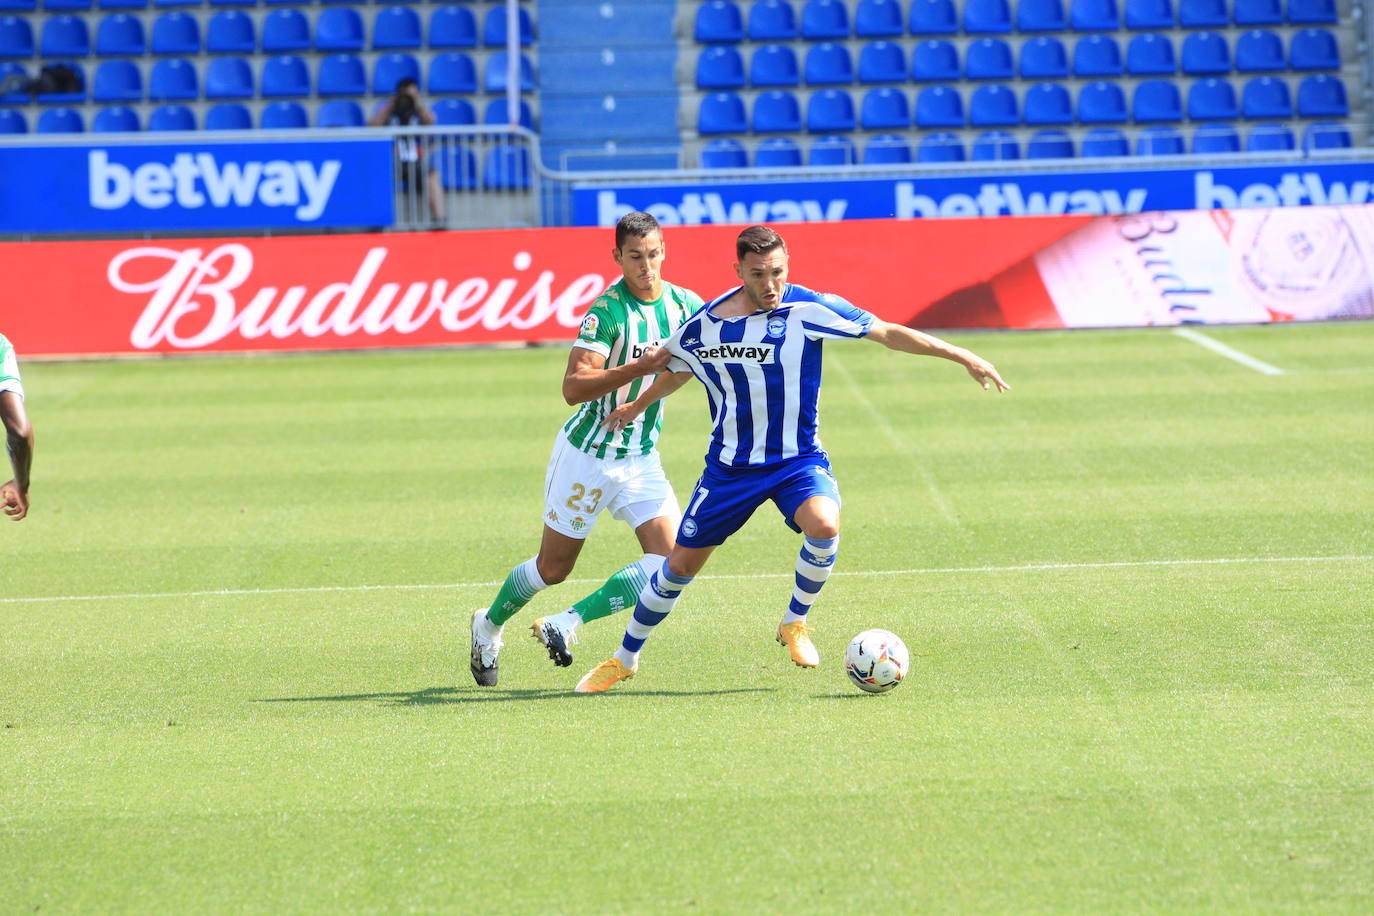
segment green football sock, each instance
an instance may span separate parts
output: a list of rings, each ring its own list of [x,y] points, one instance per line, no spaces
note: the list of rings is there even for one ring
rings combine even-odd
[[[577,613],[584,623],[628,609],[633,609],[640,592],[649,579],[643,566],[647,565],[657,568],[663,561],[664,557],[646,554],[644,559],[628,565],[616,572],[598,589],[574,604],[571,609]]]
[[[531,558],[511,570],[493,601],[489,606],[487,618],[493,625],[501,626],[529,602],[541,590],[547,587],[538,572],[535,559]]]

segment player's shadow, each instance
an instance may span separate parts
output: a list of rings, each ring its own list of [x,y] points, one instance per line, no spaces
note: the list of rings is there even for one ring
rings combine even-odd
[[[264,698],[253,701],[263,703],[331,702],[373,702],[394,706],[424,706],[517,701],[535,701],[575,696],[571,689],[484,689],[473,687],[429,687],[414,691],[386,692],[319,696]],[[715,696],[746,693],[773,692],[773,688],[734,688],[736,689],[627,691],[613,692],[607,696],[641,697],[674,696]]]

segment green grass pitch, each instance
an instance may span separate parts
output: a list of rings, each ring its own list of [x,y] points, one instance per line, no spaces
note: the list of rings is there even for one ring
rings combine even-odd
[[[570,694],[576,679],[617,644],[623,616],[587,626],[572,669],[554,669],[522,626],[569,603],[638,553],[630,532],[604,516],[571,581],[544,593],[508,627],[500,687],[479,691],[466,672],[467,617],[538,544],[544,461],[566,409],[557,393],[566,351],[541,349],[24,364],[38,442],[31,518],[0,528],[0,912],[1102,912],[1371,912],[1374,900],[1374,323],[1205,329],[1206,337],[1252,359],[1244,364],[1168,330],[949,335],[995,361],[1014,389],[1001,397],[979,390],[957,366],[849,342],[828,346],[821,430],[846,498],[840,562],[813,614],[823,666],[801,671],[772,640],[799,543],[768,506],[720,551],[647,646],[638,678],[601,697]],[[908,681],[889,695],[863,696],[846,682],[840,657],[850,635],[876,625],[902,634],[914,654]],[[680,498],[695,480],[708,431],[704,397],[694,383],[671,401],[662,450]]]

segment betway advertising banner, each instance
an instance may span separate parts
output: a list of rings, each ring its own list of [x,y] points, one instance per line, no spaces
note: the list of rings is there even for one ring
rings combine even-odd
[[[638,209],[651,213],[664,225],[838,221],[847,219],[1129,214],[1155,210],[1345,205],[1374,202],[1374,163],[1304,163],[1293,165],[1242,166],[1200,169],[1122,170],[975,176],[925,177],[725,184],[634,186],[581,185],[573,189],[573,224],[613,226],[623,213]]]
[[[147,241],[0,243],[0,329],[24,356],[341,349],[571,340],[591,301],[621,275],[612,258],[613,233],[600,227],[447,233]],[[1144,214],[797,224],[781,228],[791,254],[791,281],[844,297],[884,319],[924,329],[975,327],[1044,328],[1165,325],[1374,317],[1374,205],[1359,206],[1150,212]],[[736,225],[667,228],[664,276],[711,299],[738,284],[733,268]]]
[[[202,142],[150,145],[80,145],[0,146],[0,232],[24,234],[144,230],[387,226],[393,222],[393,184],[390,140],[384,138],[315,142]]]

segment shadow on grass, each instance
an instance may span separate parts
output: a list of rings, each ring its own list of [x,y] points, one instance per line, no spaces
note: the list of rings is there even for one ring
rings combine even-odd
[[[571,689],[482,689],[474,687],[430,687],[415,691],[319,696],[266,698],[253,701],[261,703],[328,702],[378,702],[398,706],[418,706],[517,701],[533,701],[576,696]],[[606,696],[639,697],[682,696],[715,696],[747,693],[774,692],[773,688],[749,688],[702,690],[627,690],[610,692]]]

